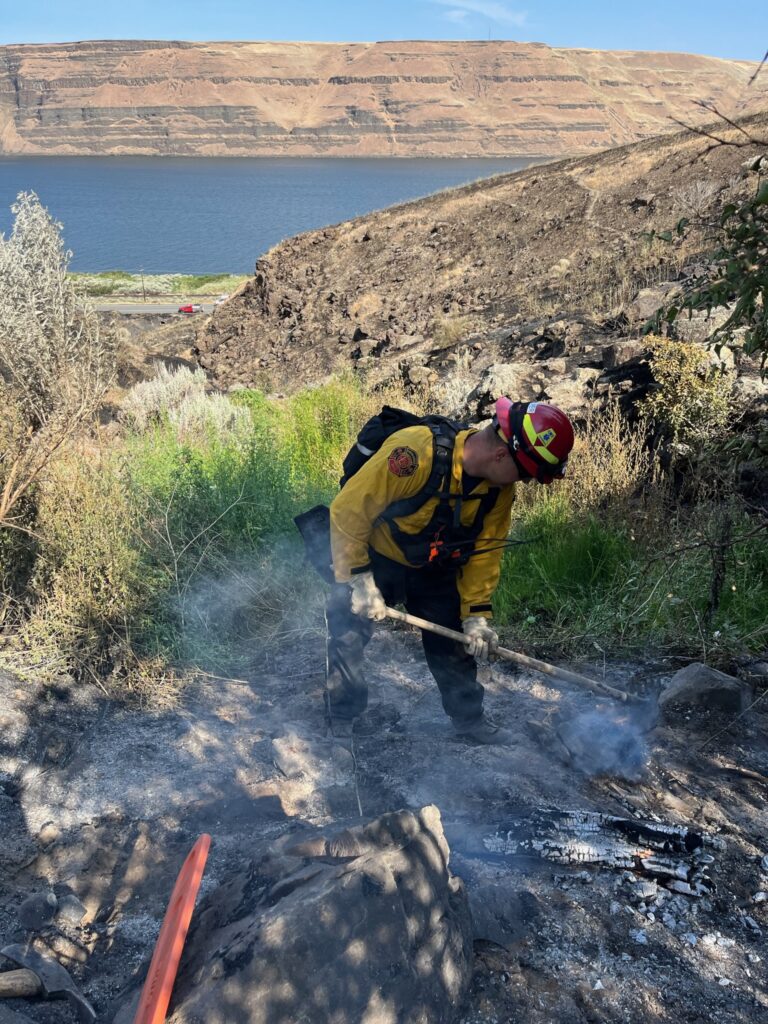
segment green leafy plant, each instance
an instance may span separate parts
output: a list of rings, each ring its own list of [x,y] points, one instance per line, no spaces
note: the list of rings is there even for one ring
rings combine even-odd
[[[699,345],[668,340],[659,337],[650,339],[651,356],[650,360],[655,386],[647,398],[641,403],[640,410],[684,452],[694,448],[709,447],[720,439],[728,426],[732,414],[734,375],[730,370],[714,362],[707,351]]]
[[[663,322],[670,324],[685,312],[706,311],[724,307],[730,310],[727,320],[713,330],[711,337],[717,352],[724,343],[733,342],[737,331],[744,329],[743,348],[746,354],[759,354],[764,372],[768,358],[768,181],[760,180],[754,195],[739,203],[727,202],[721,213],[719,225],[719,244],[712,257],[712,266],[707,276],[689,288],[672,304],[661,308],[645,328],[647,332],[658,333]],[[684,218],[677,224],[677,234],[683,234],[689,222]],[[760,156],[752,165],[756,171],[766,158]],[[671,240],[672,232],[657,234],[660,238]]]

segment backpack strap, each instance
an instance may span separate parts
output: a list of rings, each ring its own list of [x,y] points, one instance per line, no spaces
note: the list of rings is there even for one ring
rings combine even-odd
[[[439,493],[441,501],[449,501],[453,454],[457,432],[461,429],[460,425],[448,420],[441,420],[440,422],[427,424],[433,435],[433,457],[430,475],[424,487],[419,493],[392,503],[380,514],[379,520],[387,522],[394,519],[408,516],[419,510],[426,502]]]

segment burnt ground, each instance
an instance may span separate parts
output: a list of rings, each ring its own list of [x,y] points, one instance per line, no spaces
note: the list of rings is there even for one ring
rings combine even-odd
[[[550,368],[547,380],[599,364],[604,349],[620,338],[639,338],[646,320],[664,300],[661,294],[646,308],[636,308],[637,293],[646,286],[695,277],[708,262],[723,205],[753,194],[757,175],[748,173],[744,164],[766,150],[764,146],[712,148],[707,139],[685,132],[490,178],[284,240],[256,262],[254,276],[210,317],[200,321],[195,356],[221,389],[243,386],[290,392],[346,370],[361,374],[370,385],[401,379],[424,387],[452,373],[459,355],[476,379],[492,363],[523,364],[565,355],[566,367]],[[526,322],[538,317],[555,321],[587,318],[556,352],[529,352]],[[744,121],[745,130],[764,140],[768,114]],[[533,381],[519,397],[538,399],[547,388]],[[680,237],[674,229],[684,216],[688,223]],[[690,195],[699,193],[708,198],[691,206]],[[675,241],[665,242],[658,235],[672,231]]]
[[[453,737],[421,655],[418,639],[407,631],[380,628],[370,648],[371,708],[351,755],[325,737],[321,640],[316,639],[258,667],[246,681],[205,678],[187,691],[181,707],[157,713],[118,707],[95,689],[65,684],[47,689],[0,675],[0,943],[23,940],[17,909],[28,896],[51,888],[60,897],[73,892],[87,909],[82,925],[58,922],[40,930],[38,941],[70,969],[100,1012],[100,1018],[152,948],[177,869],[196,836],[205,829],[214,836],[204,891],[287,832],[359,820],[358,800],[365,820],[394,808],[438,804],[452,845],[452,869],[466,880],[478,935],[475,970],[461,1024],[504,1022],[758,1022],[768,1014],[768,903],[752,901],[755,893],[768,887],[758,860],[768,852],[766,796],[768,761],[768,715],[760,704],[702,750],[696,746],[729,721],[712,714],[659,724],[648,736],[651,763],[640,782],[588,777],[567,761],[554,727],[601,702],[592,695],[498,665],[486,670],[489,706],[507,721],[516,738],[510,748],[473,748]],[[715,892],[699,899],[662,891],[656,902],[638,899],[636,880],[621,870],[479,855],[463,842],[466,828],[502,825],[510,816],[549,806],[655,819],[708,829],[723,841],[711,869]],[[609,668],[610,680],[631,690],[654,692],[671,667],[661,664]],[[75,1019],[65,1003],[24,1002],[16,1007],[34,1021],[67,1024]],[[753,770],[753,777],[727,769],[729,765]]]

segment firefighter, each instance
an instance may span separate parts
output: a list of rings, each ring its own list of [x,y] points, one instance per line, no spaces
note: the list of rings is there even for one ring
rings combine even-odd
[[[343,486],[330,508],[334,584],[328,603],[328,697],[332,734],[350,737],[354,720],[366,710],[368,695],[363,669],[365,647],[372,635],[373,621],[384,619],[386,606],[401,603],[413,614],[466,634],[472,642],[465,645],[422,630],[422,641],[427,662],[440,690],[443,706],[457,733],[480,744],[508,743],[510,736],[483,711],[484,687],[477,681],[477,660],[487,659],[499,640],[489,621],[492,611],[491,599],[499,579],[501,559],[509,530],[516,482],[549,484],[564,475],[575,435],[568,417],[553,404],[516,402],[500,397],[491,424],[480,430],[457,426],[447,437],[428,425],[412,425],[392,433]],[[438,486],[435,478],[440,458],[446,469]]]

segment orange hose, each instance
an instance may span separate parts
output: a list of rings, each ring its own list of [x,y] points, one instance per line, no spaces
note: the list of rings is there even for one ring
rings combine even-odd
[[[186,859],[177,878],[155,947],[133,1024],[162,1024],[166,1019],[166,1015],[200,884],[207,859],[211,841],[210,835],[204,833],[198,839]]]

